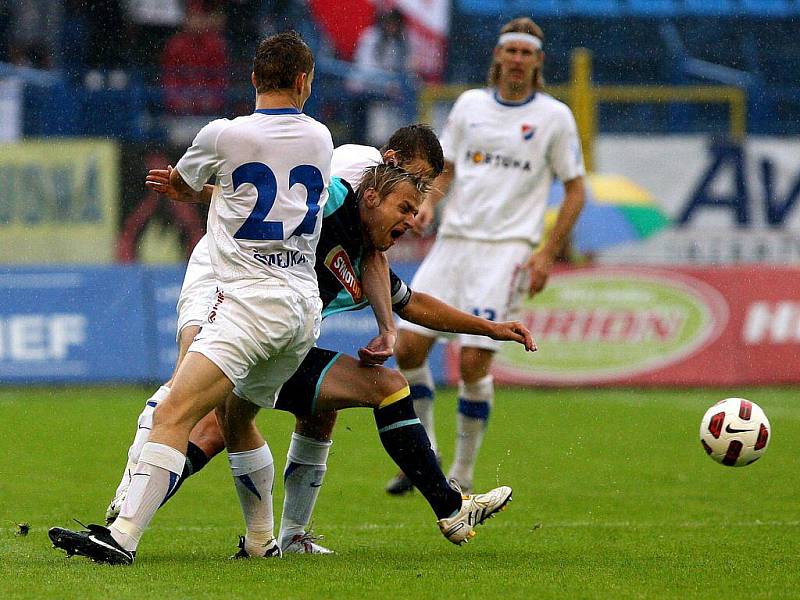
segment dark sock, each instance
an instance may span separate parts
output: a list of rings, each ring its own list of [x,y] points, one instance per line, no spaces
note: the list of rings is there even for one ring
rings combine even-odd
[[[460,508],[462,503],[461,495],[450,486],[438,463],[436,455],[431,448],[429,438],[414,411],[411,397],[408,396],[383,408],[374,409],[375,420],[383,446],[389,455],[427,500],[439,519],[448,517]]]
[[[201,448],[189,441],[186,456],[186,463],[181,478],[183,479],[200,471],[208,463],[210,459]]]
[[[176,494],[185,480],[192,475],[200,471],[210,460],[208,456],[196,445],[190,441],[187,448],[186,459],[183,470],[175,486],[168,496],[165,498],[164,503]]]

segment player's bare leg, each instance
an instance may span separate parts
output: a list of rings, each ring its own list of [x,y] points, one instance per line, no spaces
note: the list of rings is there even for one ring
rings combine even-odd
[[[280,556],[281,552],[273,534],[274,524],[272,493],[274,478],[274,461],[270,450],[254,421],[259,407],[231,393],[223,404],[217,410],[219,421],[228,452],[229,462],[246,524],[246,535],[240,541],[240,550],[236,558],[255,557],[269,557]]]
[[[448,517],[461,506],[460,494],[452,489],[441,471],[424,428],[415,414],[409,388],[403,376],[397,371],[383,367],[365,367],[352,357],[341,355],[328,371],[321,385],[317,405],[319,411],[336,410],[352,407],[368,407],[373,409],[380,439],[386,451],[399,467],[404,470],[428,501],[438,518]]]
[[[427,433],[434,453],[439,455],[435,432],[434,417],[434,402],[435,387],[432,374],[427,361],[428,356],[436,338],[424,336],[407,330],[400,330],[395,352],[401,372],[409,383],[415,411]],[[389,481],[386,486],[386,492],[395,495],[400,495],[413,491],[413,485],[403,472],[399,472],[396,476]]]
[[[134,553],[144,531],[158,508],[171,493],[184,467],[186,450],[191,430],[201,419],[226,398],[233,388],[233,384],[216,365],[203,355],[193,352],[187,354],[179,368],[169,394],[160,404],[154,414],[153,427],[149,440],[144,446],[125,501],[117,518],[110,528],[110,535],[117,544],[126,551]]]
[[[200,325],[188,325],[181,330],[178,337],[178,355],[172,377],[153,394],[147,401],[137,421],[137,429],[133,440],[127,452],[127,463],[113,499],[105,511],[106,524],[113,522],[116,518],[127,494],[131,479],[131,476],[136,469],[142,449],[149,438],[153,420],[153,414],[157,406],[169,393],[174,376],[187,353],[189,347],[200,329]],[[193,454],[190,447],[189,455]]]
[[[488,422],[494,398],[493,382],[490,372],[494,352],[486,349],[471,347],[462,347],[460,355],[460,375],[455,456],[447,477],[457,481],[464,491],[468,492],[472,487],[475,464]]]
[[[97,525],[88,525],[88,531],[78,532],[58,527],[51,528],[48,533],[55,546],[73,554],[80,554],[98,562],[113,564],[131,564],[142,535],[157,510],[173,491],[185,464],[185,454],[190,433],[195,424],[212,409],[224,401],[233,388],[233,384],[215,364],[199,353],[189,353],[178,369],[172,389],[155,411],[150,439],[143,447],[136,470],[133,474],[128,494],[114,523],[108,528]]]
[[[455,544],[463,544],[475,535],[474,527],[504,508],[511,498],[511,488],[502,486],[484,494],[466,495],[450,486],[440,469],[436,455],[431,448],[424,429],[415,414],[408,385],[400,373],[383,367],[363,367],[352,357],[340,355],[330,368],[322,382],[317,403],[318,410],[337,410],[354,406],[367,406],[373,408],[376,423],[382,444],[389,455],[408,476],[424,496],[437,516],[439,527],[445,537]]]

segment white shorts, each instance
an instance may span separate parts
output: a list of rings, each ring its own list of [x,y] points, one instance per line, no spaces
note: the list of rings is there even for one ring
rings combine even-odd
[[[177,326],[176,341],[180,342],[180,336],[183,329],[191,325],[202,325],[205,321],[216,292],[217,285],[210,258],[207,236],[203,236],[198,242],[193,250],[188,263],[176,308],[178,317]]]
[[[221,289],[216,295],[205,322],[188,351],[201,353],[218,366],[234,384],[237,395],[261,407],[271,408],[274,404],[277,392],[283,384],[296,370],[319,336],[321,321],[321,301],[318,296],[309,297],[295,291],[278,281],[264,281],[233,290]]]
[[[438,238],[418,270],[410,286],[412,290],[427,293],[461,310],[498,322],[516,319],[520,299],[528,287],[529,273],[523,266],[532,253],[530,243],[518,241],[489,242],[447,237]],[[399,327],[429,337],[445,336],[457,339],[463,346],[480,348],[496,351],[502,343],[484,336],[460,334],[443,334],[403,320]]]

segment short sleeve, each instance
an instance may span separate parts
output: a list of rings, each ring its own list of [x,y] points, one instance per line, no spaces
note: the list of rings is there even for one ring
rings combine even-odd
[[[221,159],[217,152],[217,138],[229,121],[225,119],[219,119],[208,124],[199,131],[193,142],[176,165],[176,169],[184,181],[195,191],[201,191],[204,185],[212,176],[216,175],[220,167]]]
[[[330,180],[328,187],[328,199],[323,208],[323,218],[332,214],[343,205],[348,195],[353,193],[347,182],[339,177],[333,176]]]
[[[549,150],[549,163],[556,177],[563,182],[569,181],[585,174],[582,151],[575,120],[571,112],[566,108],[559,120],[558,129],[555,134]]]
[[[441,134],[440,140],[445,160],[455,163],[459,153],[459,148],[462,142],[463,134],[464,95],[462,94],[455,103],[450,112]]]

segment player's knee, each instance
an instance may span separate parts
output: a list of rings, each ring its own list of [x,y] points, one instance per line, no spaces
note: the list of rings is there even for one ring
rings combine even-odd
[[[371,403],[373,407],[378,407],[386,403],[388,399],[399,399],[398,397],[408,393],[408,383],[401,373],[395,370],[381,367],[381,371],[378,375],[375,387],[371,399]]]
[[[481,380],[489,374],[493,356],[492,352],[487,350],[475,348],[464,348],[461,353],[460,360],[460,375],[462,380],[469,383]]]
[[[161,402],[156,408],[153,414],[152,421],[152,431],[167,429],[173,429],[186,426],[189,420],[189,416],[185,411],[181,410],[181,404],[169,402]]]
[[[325,411],[327,412],[318,413],[314,415],[299,417],[297,419],[295,431],[299,435],[319,441],[326,441],[330,440],[337,416],[337,411]]]
[[[221,412],[216,413],[219,424],[226,438],[230,439],[239,433],[246,430],[254,425],[255,417],[258,411],[257,406],[231,393],[224,403],[224,407]]]

